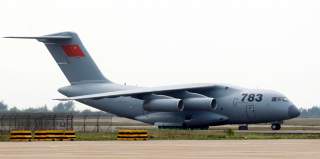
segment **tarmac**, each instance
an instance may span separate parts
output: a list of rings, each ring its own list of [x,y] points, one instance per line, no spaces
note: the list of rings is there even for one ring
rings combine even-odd
[[[162,140],[140,141],[75,141],[21,142],[0,142],[0,159],[44,159],[62,158],[67,159],[92,159],[99,158],[104,159],[108,158],[117,159],[169,159],[173,158],[178,159],[189,159],[193,158],[198,159],[258,159],[264,159],[283,159],[320,158],[320,140],[311,140],[305,139],[299,140],[291,139],[289,140]]]

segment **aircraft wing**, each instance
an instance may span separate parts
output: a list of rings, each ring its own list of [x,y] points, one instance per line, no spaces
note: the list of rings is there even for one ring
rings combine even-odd
[[[139,88],[128,90],[124,90],[109,92],[103,93],[93,94],[78,96],[70,97],[66,98],[56,99],[55,100],[65,101],[69,100],[73,100],[92,99],[108,98],[112,97],[129,96],[145,95],[150,94],[159,94],[171,92],[180,91],[191,91],[196,89],[200,89],[212,87],[213,87],[217,86],[213,84],[190,84],[189,85],[185,85],[165,86],[161,87],[143,88]]]

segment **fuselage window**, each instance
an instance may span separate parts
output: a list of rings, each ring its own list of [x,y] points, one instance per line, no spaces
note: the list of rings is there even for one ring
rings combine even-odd
[[[272,102],[288,102],[288,99],[285,97],[272,97]]]

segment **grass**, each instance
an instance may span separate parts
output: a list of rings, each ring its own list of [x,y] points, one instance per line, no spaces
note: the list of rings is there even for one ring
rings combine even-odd
[[[320,133],[310,134],[288,134],[282,133],[284,134],[274,133],[258,133],[244,132],[238,133],[240,132],[235,132],[231,129],[221,130],[182,130],[172,129],[168,130],[164,129],[150,129],[148,131],[150,140],[221,140],[225,139],[234,140],[239,140],[262,139],[320,139]],[[110,140],[116,140],[117,134],[116,132],[111,132],[107,133],[77,133],[77,140],[89,141]]]
[[[291,134],[265,133],[249,133],[251,132],[239,133],[235,132],[231,129],[228,129],[224,131],[196,130],[167,130],[149,131],[150,133],[151,139],[158,140],[214,140],[229,139],[238,140],[259,139],[320,139],[320,133],[318,134]]]
[[[320,126],[320,118],[296,118],[288,120],[287,120],[283,123],[289,125],[304,126]]]
[[[231,129],[221,130],[176,130],[174,129],[170,130],[166,130],[150,129],[148,131],[150,140],[226,140],[224,139],[231,140],[239,140],[262,139],[320,139],[320,133],[310,134],[290,134],[268,133],[269,134],[263,133],[240,132],[235,132]],[[95,141],[116,140],[117,138],[117,133],[115,132],[85,133],[77,132],[77,141]],[[9,134],[0,134],[0,141],[9,141]]]
[[[93,133],[85,133],[80,132],[76,133],[76,140],[81,141],[93,141],[110,140],[116,140],[117,136],[117,133],[109,132],[105,133],[107,132]]]
[[[6,133],[0,133],[0,141],[9,141],[9,135]]]

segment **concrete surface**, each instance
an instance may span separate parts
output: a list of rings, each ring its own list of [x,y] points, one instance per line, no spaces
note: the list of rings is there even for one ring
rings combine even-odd
[[[131,159],[167,159],[171,158],[180,159],[189,159],[193,158],[198,159],[244,159],[257,158],[262,159],[266,158],[279,159],[297,159],[320,158],[320,140],[190,140],[186,141],[182,140],[178,140],[174,141],[78,141],[70,142],[71,141],[62,142],[0,142],[0,159],[12,159],[16,158],[27,159],[38,159],[64,158],[69,159],[73,158],[82,159],[96,158]]]

